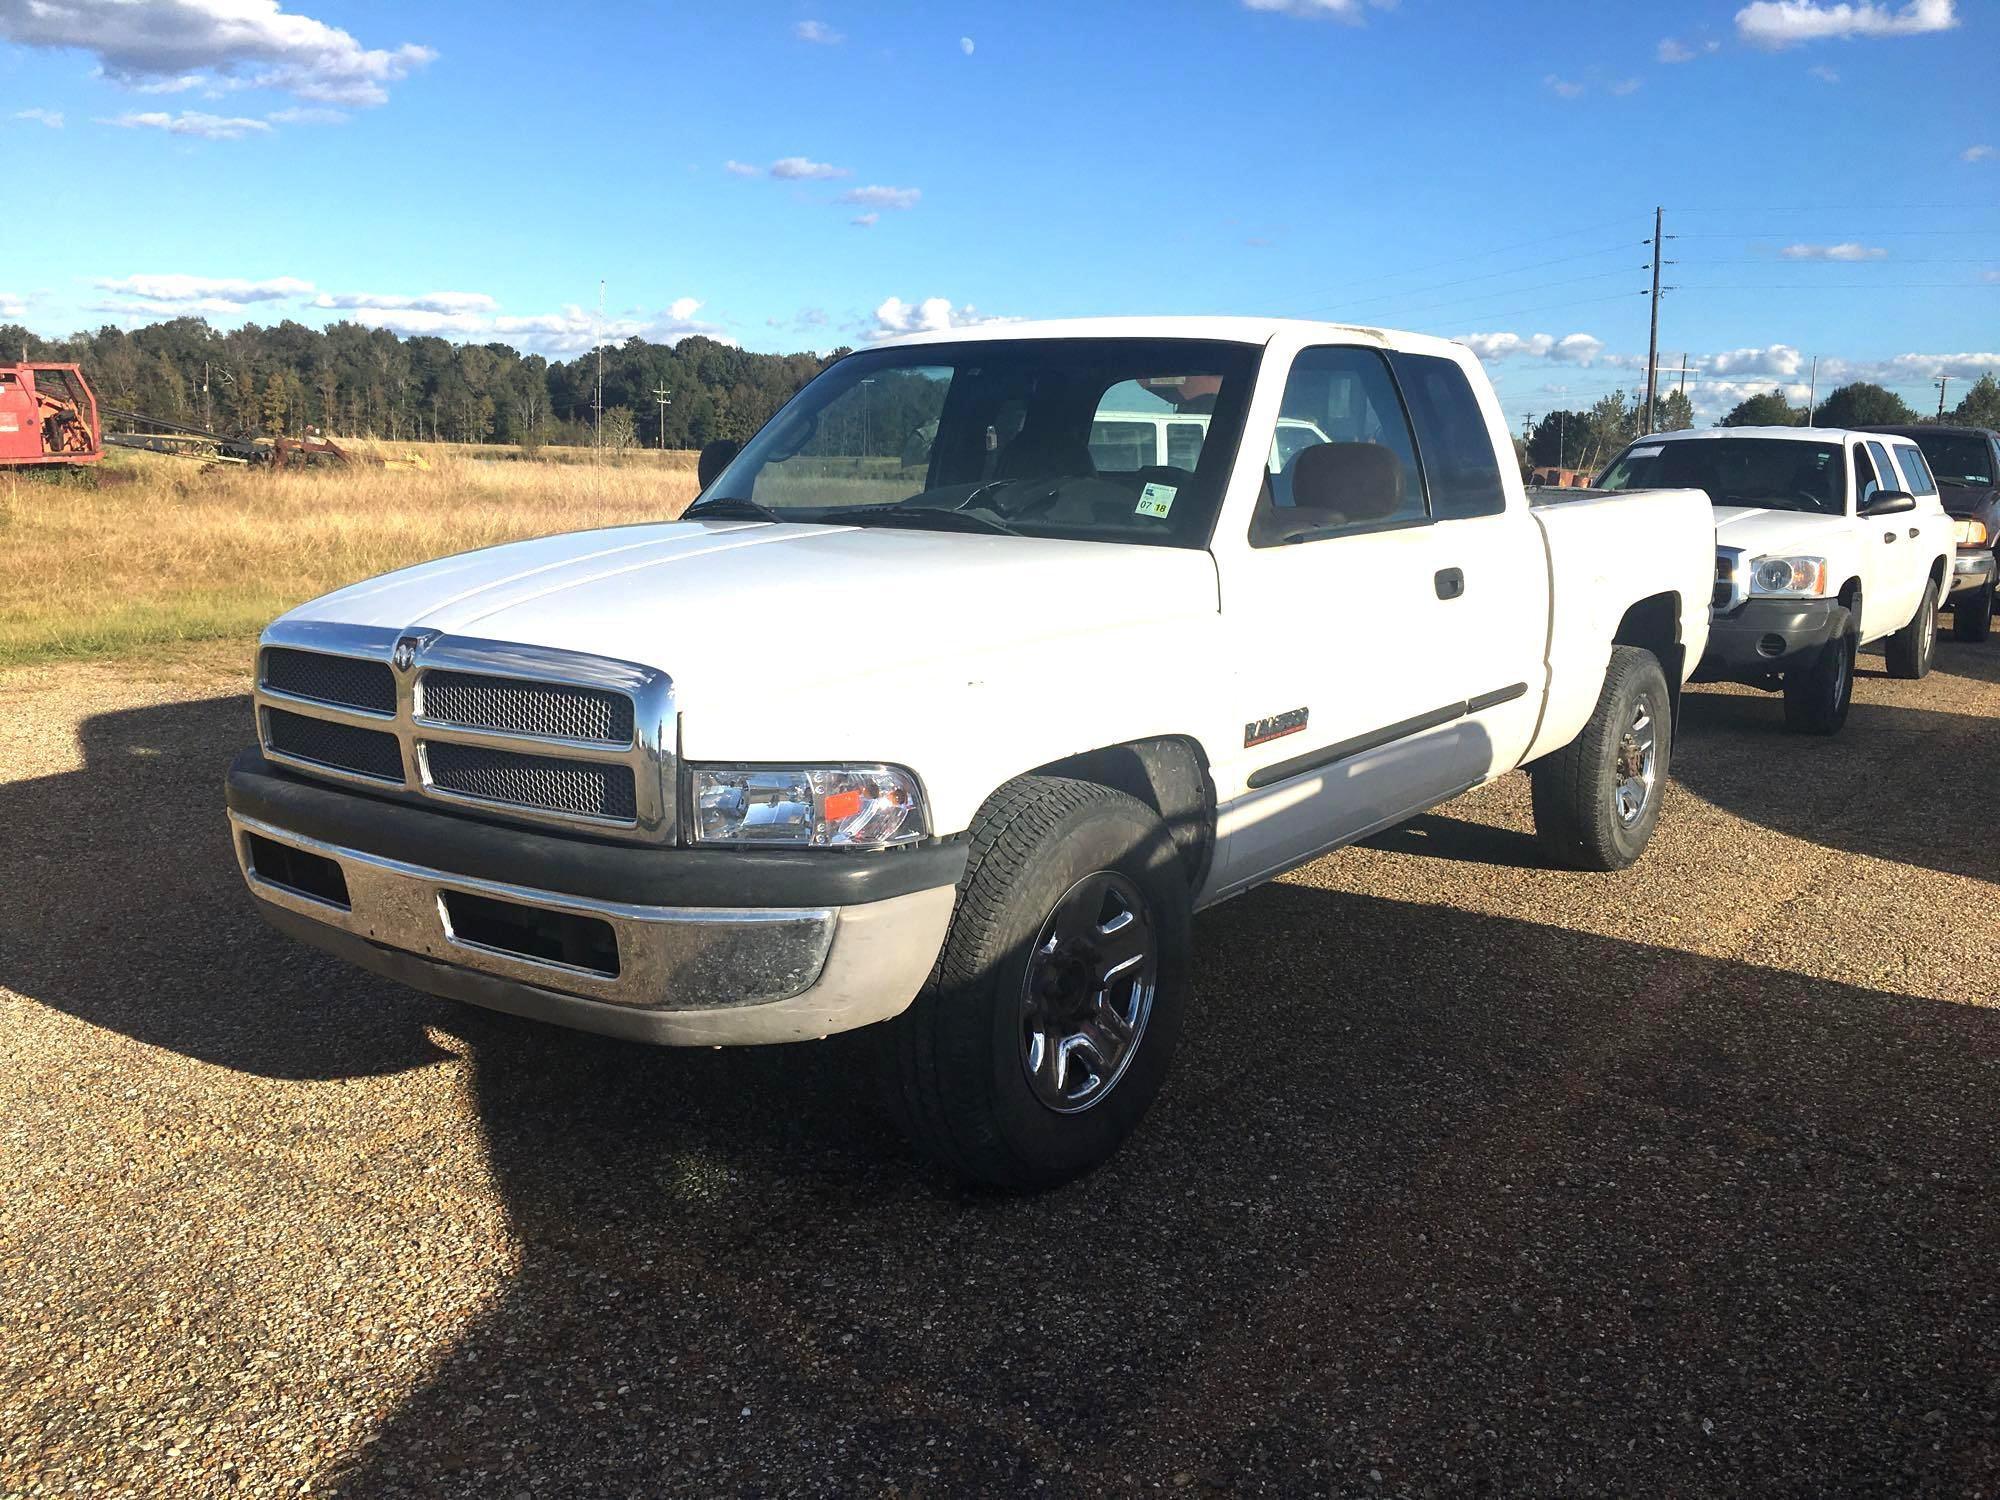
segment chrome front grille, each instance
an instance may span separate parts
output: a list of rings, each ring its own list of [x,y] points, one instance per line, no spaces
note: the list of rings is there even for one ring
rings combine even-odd
[[[273,647],[263,653],[262,680],[265,687],[290,696],[386,715],[394,714],[396,706],[395,676],[388,662]]]
[[[438,791],[485,802],[542,809],[595,818],[629,821],[637,814],[631,766],[586,763],[547,756],[523,754],[458,743],[428,743],[425,748],[429,784]]]
[[[674,713],[671,680],[655,670],[606,658],[500,642],[310,622],[279,623],[265,633],[256,694],[261,743],[268,758],[307,774],[356,782],[386,792],[484,810],[509,818],[587,826],[605,836],[669,842],[675,834]]]
[[[624,694],[560,684],[429,669],[418,681],[418,713],[424,719],[460,726],[494,730],[539,737],[629,746],[633,739],[634,701]]]
[[[1711,601],[1712,612],[1727,614],[1743,604],[1748,596],[1749,581],[1745,566],[1743,549],[1732,547],[1718,547],[1716,553],[1715,575]]]

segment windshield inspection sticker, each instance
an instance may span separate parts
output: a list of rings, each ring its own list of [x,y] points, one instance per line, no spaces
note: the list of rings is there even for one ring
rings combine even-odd
[[[1168,516],[1177,493],[1177,487],[1160,483],[1148,482],[1141,490],[1135,510],[1135,514],[1164,518]]]

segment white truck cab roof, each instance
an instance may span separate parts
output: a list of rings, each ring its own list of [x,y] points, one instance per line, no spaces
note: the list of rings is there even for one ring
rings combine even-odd
[[[985,323],[897,336],[872,344],[870,348],[1001,339],[1130,338],[1195,339],[1262,345],[1287,338],[1299,344],[1369,344],[1423,353],[1465,355],[1465,346],[1444,339],[1369,326],[1300,319],[1196,315],[1132,316]]]

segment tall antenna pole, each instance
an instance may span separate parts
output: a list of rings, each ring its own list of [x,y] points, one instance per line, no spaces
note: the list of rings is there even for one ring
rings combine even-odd
[[[595,404],[595,461],[601,461],[603,442],[602,425],[603,409],[603,327],[605,296],[605,280],[600,277],[600,297],[594,341],[596,346],[597,370],[597,384]]]
[[[671,390],[662,383],[655,387],[653,394],[659,407],[659,447],[663,452],[665,448],[665,411],[671,400]]]
[[[1688,366],[1688,354],[1684,351],[1680,372],[1679,393],[1684,395]]]
[[[1559,408],[1558,415],[1558,444],[1557,467],[1567,467],[1566,448],[1566,416],[1567,408]]]
[[[1816,405],[1816,385],[1817,355],[1813,355],[1809,381],[1809,403],[1804,426],[1811,426]]]
[[[1945,414],[1946,390],[1951,377],[1947,375],[1941,375],[1934,380],[1939,392],[1937,416],[1941,422]]]
[[[1654,430],[1656,405],[1659,310],[1663,243],[1662,226],[1663,210],[1656,206],[1654,234],[1652,240],[1649,348],[1643,432],[1650,433]]]

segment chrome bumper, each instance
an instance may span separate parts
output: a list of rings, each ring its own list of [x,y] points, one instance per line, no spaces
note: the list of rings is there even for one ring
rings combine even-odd
[[[1956,554],[1949,591],[1955,593],[1978,590],[1996,579],[1996,554],[1984,547],[1976,549],[1963,549]]]
[[[275,922],[289,933],[422,989],[573,1027],[670,1045],[731,1045],[805,1039],[871,1023],[903,1011],[919,990],[942,944],[955,893],[947,886],[857,906],[809,908],[716,908],[627,905],[465,877],[327,843],[231,812],[232,841],[245,882],[259,901],[295,919]],[[536,919],[578,919],[611,938],[605,961],[587,966],[481,941],[454,918],[454,897],[467,897]],[[297,888],[258,868],[254,837],[338,865],[346,900]]]

